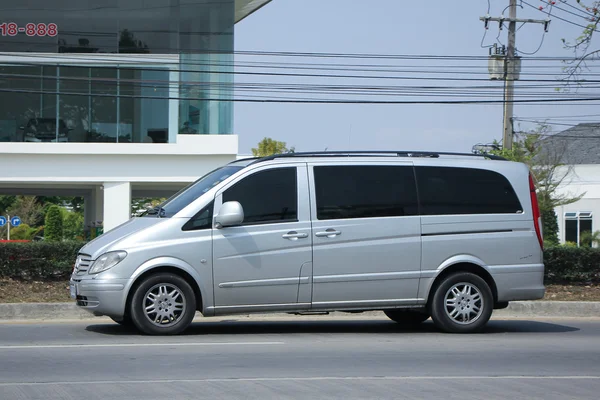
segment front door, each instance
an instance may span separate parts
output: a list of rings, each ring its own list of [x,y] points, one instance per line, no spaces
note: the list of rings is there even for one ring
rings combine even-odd
[[[313,193],[313,258],[314,268],[312,305],[314,309],[354,308],[416,304],[421,263],[421,230],[414,170],[411,164],[404,165],[379,163],[324,165],[315,164],[311,169]]]
[[[215,309],[216,313],[237,311],[266,309],[273,310],[297,309],[303,303],[309,308],[310,297],[299,299],[299,292],[306,293],[300,286],[310,289],[309,275],[312,261],[310,213],[308,195],[307,164],[292,163],[283,165],[257,168],[242,176],[221,191],[215,198],[215,216],[224,202],[238,201],[244,209],[244,222],[241,226],[213,229],[213,258]]]

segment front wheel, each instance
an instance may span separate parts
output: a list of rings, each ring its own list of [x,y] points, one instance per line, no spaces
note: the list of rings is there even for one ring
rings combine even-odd
[[[490,319],[494,306],[492,292],[487,283],[480,277],[474,274],[466,272],[460,272],[449,275],[442,280],[435,290],[429,306],[434,323],[441,331],[452,333],[473,333],[481,330]]]
[[[166,273],[159,273],[148,277],[136,288],[130,304],[130,314],[134,325],[142,332],[151,335],[173,335],[181,333],[191,324],[196,312],[196,301],[194,291],[184,279],[177,275]]]

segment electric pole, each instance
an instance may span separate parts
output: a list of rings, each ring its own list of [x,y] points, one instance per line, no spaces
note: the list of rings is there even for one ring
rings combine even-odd
[[[503,64],[504,95],[503,130],[503,149],[512,149],[514,131],[513,126],[514,94],[514,83],[518,78],[520,67],[520,60],[516,55],[516,23],[538,23],[544,25],[544,31],[547,32],[550,20],[517,19],[517,0],[509,0],[509,17],[491,17],[488,15],[479,19],[485,22],[485,29],[487,29],[490,21],[498,22],[500,31],[504,27],[504,22],[508,22],[508,41]],[[497,79],[492,72],[491,66],[490,69],[491,79]]]
[[[503,138],[503,149],[512,149],[513,137],[513,133],[514,89],[514,73],[509,73],[509,71],[514,72],[516,35],[517,0],[510,0],[509,11],[509,23],[508,36],[507,53],[505,59],[504,78],[505,82],[504,107]]]

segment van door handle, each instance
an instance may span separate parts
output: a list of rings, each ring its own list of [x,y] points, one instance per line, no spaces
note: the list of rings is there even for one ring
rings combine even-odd
[[[341,232],[330,228],[325,231],[319,232],[316,233],[315,236],[320,237],[324,237],[333,238],[333,237],[341,235]]]
[[[285,239],[293,240],[297,240],[301,238],[307,238],[309,234],[305,233],[300,233],[293,231],[292,231],[285,234],[281,236]]]

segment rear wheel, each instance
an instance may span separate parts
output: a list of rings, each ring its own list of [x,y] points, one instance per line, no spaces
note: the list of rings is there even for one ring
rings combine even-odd
[[[400,324],[405,325],[417,325],[427,320],[430,316],[425,310],[421,311],[417,310],[405,309],[396,309],[394,310],[384,310],[385,315],[394,321]]]
[[[144,333],[151,335],[173,335],[181,333],[192,323],[196,310],[196,301],[194,291],[184,279],[177,275],[166,273],[159,273],[148,277],[136,288],[130,306],[130,313],[134,326]]]
[[[474,274],[466,272],[459,272],[450,275],[443,279],[435,290],[429,306],[432,318],[436,326],[444,332],[455,333],[473,333],[481,330],[490,319],[493,309],[493,296],[488,284],[480,277]]]

